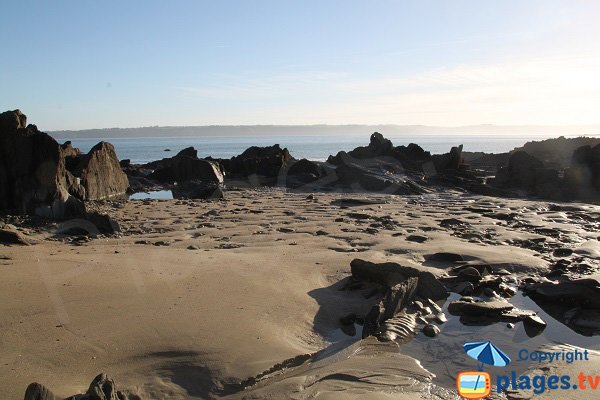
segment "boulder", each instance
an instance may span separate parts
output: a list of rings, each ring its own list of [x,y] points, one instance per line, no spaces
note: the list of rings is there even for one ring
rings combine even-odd
[[[80,178],[81,184],[85,190],[84,196],[83,200],[101,200],[126,194],[129,185],[127,175],[122,171],[113,145],[106,142],[100,142],[91,149],[87,155],[81,156],[80,155],[78,165],[72,172],[74,176]]]
[[[212,161],[194,158],[183,155],[176,155],[171,161],[171,165],[156,170],[148,177],[162,182],[182,182],[194,180],[198,181],[202,181],[207,183],[220,184],[224,182],[224,176],[218,164]]]
[[[41,132],[33,125],[25,127],[26,117],[19,110],[0,114],[0,210],[26,214],[34,214],[53,218],[62,219],[82,216],[86,212],[83,204],[69,194],[67,187],[65,163],[61,147],[54,139],[45,133]]]

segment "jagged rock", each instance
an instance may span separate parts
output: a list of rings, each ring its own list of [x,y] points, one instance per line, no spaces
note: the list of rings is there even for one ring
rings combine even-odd
[[[359,163],[363,160],[379,158],[390,163],[399,163],[402,169],[414,171],[422,171],[424,163],[431,161],[431,154],[417,145],[412,143],[407,146],[402,146],[394,147],[391,141],[385,138],[380,133],[376,132],[371,135],[369,145],[365,147],[358,147],[348,152],[343,151],[338,152],[336,156],[329,156],[327,162],[338,166],[350,163]]]
[[[394,317],[399,312],[405,308],[412,300],[417,290],[418,278],[413,277],[386,289],[386,293],[383,299],[377,305],[373,306],[369,313],[365,317],[363,329],[363,338],[376,334],[384,322]]]
[[[81,155],[81,152],[78,148],[74,148],[71,141],[67,141],[61,145],[61,149],[64,157],[77,157]]]
[[[42,385],[36,382],[29,384],[27,388],[24,396],[24,400],[55,400],[56,398],[55,396],[49,389]]]
[[[19,129],[25,129],[27,126],[27,117],[21,111],[17,109],[17,110],[0,113],[0,131],[15,131]]]
[[[19,110],[0,114],[0,210],[8,211],[23,214],[31,214],[60,219],[84,216],[85,208],[82,203],[70,195],[67,189],[65,162],[60,145],[51,137],[45,133],[41,132],[33,125],[24,126],[27,118]]]
[[[268,147],[263,147],[253,146],[245,150],[243,153],[228,160],[221,160],[226,172],[239,177],[247,177],[253,175],[260,175],[268,177],[277,177],[282,169],[287,167],[289,162],[294,160],[286,148],[281,148],[278,144]]]
[[[85,189],[84,200],[101,200],[117,196],[124,195],[127,191],[129,185],[127,175],[122,171],[113,145],[106,142],[101,142],[96,145],[85,155],[79,156],[77,166],[70,172],[81,180],[81,184]]]

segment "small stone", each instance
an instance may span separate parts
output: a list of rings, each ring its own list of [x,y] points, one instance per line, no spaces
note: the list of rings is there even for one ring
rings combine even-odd
[[[189,250],[198,250],[200,249],[199,246],[193,244],[191,245],[190,245],[186,248]]]
[[[441,313],[436,314],[435,319],[436,322],[440,324],[443,324],[447,322],[448,321],[447,318],[444,313],[440,312]]]
[[[281,227],[277,229],[277,230],[282,233],[291,233],[295,232],[295,229],[286,227]]]
[[[514,329],[515,325],[514,323],[507,323],[507,328],[512,329]]]
[[[441,331],[436,325],[430,324],[428,324],[423,327],[422,331],[426,336],[430,337],[434,337],[438,335]]]
[[[423,243],[428,240],[428,238],[424,236],[420,235],[410,235],[406,237],[406,240],[409,241],[419,243]]]
[[[553,253],[554,257],[568,257],[572,255],[573,254],[573,250],[569,248],[558,248],[560,249],[555,249]]]

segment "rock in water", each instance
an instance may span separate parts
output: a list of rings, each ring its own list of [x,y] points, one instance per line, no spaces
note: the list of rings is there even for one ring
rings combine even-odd
[[[91,149],[88,154],[80,157],[77,167],[72,171],[73,175],[81,179],[81,184],[85,189],[85,196],[84,200],[100,200],[125,194],[129,185],[127,175],[122,171],[113,145],[106,142],[100,142]]]

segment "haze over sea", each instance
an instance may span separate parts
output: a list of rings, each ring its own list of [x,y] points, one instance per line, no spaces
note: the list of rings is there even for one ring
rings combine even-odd
[[[269,146],[276,144],[286,147],[296,159],[305,158],[316,161],[325,161],[328,156],[342,150],[348,151],[358,146],[367,146],[370,133],[366,132],[363,136],[301,136],[277,135],[245,137],[236,136],[158,137],[105,138],[99,137],[74,138],[54,135],[61,142],[71,140],[74,146],[85,152],[101,140],[108,141],[114,145],[119,159],[130,159],[132,163],[139,164],[172,156],[182,149],[191,146],[197,148],[199,157],[230,158],[241,153],[250,146]],[[527,136],[483,135],[384,135],[388,137],[396,146],[416,143],[433,154],[447,153],[451,147],[463,144],[465,151],[495,153],[506,152],[523,145],[527,141],[544,139],[548,136],[531,135]]]

